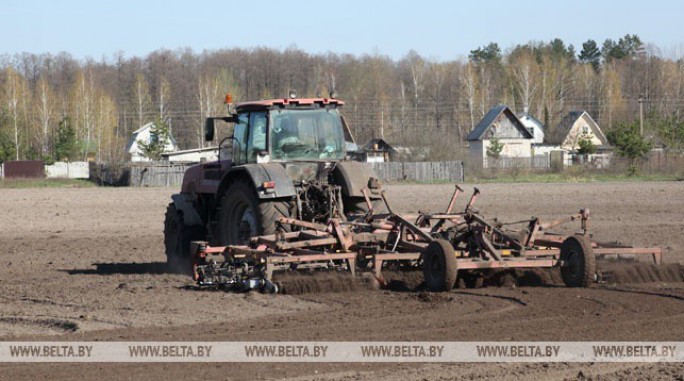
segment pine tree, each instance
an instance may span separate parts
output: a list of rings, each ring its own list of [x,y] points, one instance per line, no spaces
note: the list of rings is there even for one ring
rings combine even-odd
[[[54,159],[57,161],[68,161],[72,160],[77,156],[79,151],[78,142],[76,136],[76,132],[72,125],[70,118],[65,115],[59,123],[55,145],[55,155]]]
[[[598,71],[600,64],[601,56],[601,52],[598,47],[596,41],[590,39],[582,44],[582,49],[578,57],[581,62],[590,64],[594,70]]]
[[[615,146],[616,153],[621,156],[628,158],[630,162],[629,174],[633,176],[637,174],[637,160],[650,151],[651,147],[651,143],[645,140],[640,133],[639,120],[635,120],[630,123],[617,123],[615,127],[607,134],[608,141]]]
[[[170,130],[168,124],[164,121],[160,119],[157,119],[150,131],[150,141],[147,143],[141,140],[136,141],[138,146],[145,156],[154,161],[158,161],[161,160],[162,154],[165,152],[167,143],[171,140]]]
[[[500,142],[498,138],[494,137],[491,140],[486,152],[488,156],[495,159],[499,159],[502,152],[504,148],[504,144]]]

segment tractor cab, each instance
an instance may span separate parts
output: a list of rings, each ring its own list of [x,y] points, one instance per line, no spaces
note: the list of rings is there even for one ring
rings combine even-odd
[[[223,140],[221,146],[225,146],[229,140],[233,145],[229,148],[231,165],[258,164],[285,162],[311,161],[334,162],[344,160],[346,153],[346,141],[352,141],[351,134],[339,111],[344,102],[335,99],[319,98],[287,98],[237,103],[234,113],[227,117],[208,118],[205,127],[205,139],[211,141],[214,137],[214,120],[221,120],[234,123],[233,134]],[[221,150],[221,155],[225,155],[226,150]],[[221,156],[221,160],[229,159]]]
[[[292,95],[288,98],[254,101],[238,103],[226,116],[206,118],[205,139],[211,142],[215,137],[215,120],[232,123],[232,132],[220,141],[218,161],[204,163],[191,167],[185,172],[180,193],[172,195],[173,202],[168,206],[165,233],[169,262],[188,260],[189,241],[207,240],[216,244],[244,244],[254,236],[271,234],[292,228],[282,225],[281,219],[295,218],[316,223],[327,223],[330,218],[344,218],[349,215],[364,214],[381,206],[381,191],[377,176],[371,168],[362,163],[348,161],[346,157],[346,144],[355,143],[347,125],[339,112],[343,102],[333,98],[299,98]],[[227,96],[226,103],[231,104],[232,100]]]

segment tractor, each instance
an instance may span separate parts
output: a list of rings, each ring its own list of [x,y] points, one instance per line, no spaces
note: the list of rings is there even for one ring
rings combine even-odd
[[[205,141],[213,141],[216,135],[216,122],[226,122],[233,129],[218,143],[218,160],[191,166],[184,175],[180,192],[171,196],[172,202],[168,205],[165,218],[164,233],[167,262],[175,271],[190,271],[192,254],[190,248],[192,241],[206,241],[213,245],[236,245],[247,244],[252,236],[267,235],[291,228],[277,222],[283,217],[323,224],[332,218],[344,218],[348,215],[371,212],[382,205],[381,185],[372,169],[361,163],[349,161],[346,147],[354,142],[352,134],[340,111],[344,102],[333,97],[327,98],[299,98],[292,91],[287,98],[252,101],[237,103],[231,111],[232,97],[226,96],[228,115],[207,118],[204,127]]]

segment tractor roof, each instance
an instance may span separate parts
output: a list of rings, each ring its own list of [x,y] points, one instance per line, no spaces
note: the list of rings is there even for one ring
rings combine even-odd
[[[236,108],[237,110],[248,109],[264,109],[276,106],[286,107],[287,106],[308,106],[316,104],[323,105],[333,105],[340,106],[344,105],[344,102],[336,99],[322,98],[281,98],[279,99],[273,99],[254,101],[250,101],[237,103]]]

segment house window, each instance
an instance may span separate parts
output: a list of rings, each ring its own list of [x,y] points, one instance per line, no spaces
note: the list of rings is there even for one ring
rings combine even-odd
[[[588,126],[584,126],[582,129],[582,133],[583,135],[587,135],[589,134],[589,130]]]
[[[528,129],[528,130],[531,136],[534,138],[534,129],[535,128],[531,127],[529,128]]]

